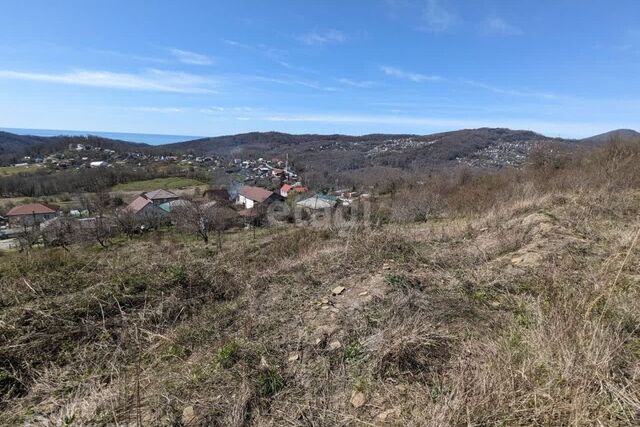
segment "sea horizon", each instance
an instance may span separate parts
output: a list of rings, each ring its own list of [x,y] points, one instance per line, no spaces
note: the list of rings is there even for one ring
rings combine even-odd
[[[136,143],[142,143],[152,145],[160,145],[180,142],[203,138],[203,136],[185,135],[152,134],[140,133],[93,131],[66,130],[46,129],[20,128],[12,128],[0,127],[0,131],[12,133],[19,135],[27,135],[44,137],[65,136],[97,136],[117,140]]]

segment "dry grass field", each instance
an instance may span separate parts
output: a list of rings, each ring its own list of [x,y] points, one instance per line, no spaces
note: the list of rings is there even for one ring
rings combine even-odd
[[[8,425],[382,425],[528,425],[637,425],[640,421],[640,199],[637,148],[618,158],[615,146],[565,166],[542,165],[524,175],[467,179],[445,192],[447,205],[425,221],[390,222],[374,228],[326,230],[288,226],[261,230],[255,237],[247,230],[227,235],[222,250],[171,231],[115,240],[106,248],[39,249],[0,256],[0,363],[1,423]]]

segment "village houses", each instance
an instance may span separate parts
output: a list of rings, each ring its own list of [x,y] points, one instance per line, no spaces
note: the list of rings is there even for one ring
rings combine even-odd
[[[294,183],[296,184],[284,184],[280,189],[280,194],[281,196],[287,198],[290,193],[301,194],[307,192],[307,188],[303,186],[299,183]]]
[[[164,217],[172,210],[172,203],[180,202],[179,196],[169,191],[161,189],[141,194],[132,201],[123,211],[133,214],[140,219],[147,219]]]
[[[251,209],[255,206],[260,204],[264,205],[282,199],[280,195],[264,188],[252,186],[243,186],[239,192],[236,200],[236,204],[243,205],[245,209]]]
[[[14,207],[5,214],[11,227],[17,227],[27,225],[39,224],[47,220],[54,218],[58,215],[58,211],[42,203],[32,203]]]

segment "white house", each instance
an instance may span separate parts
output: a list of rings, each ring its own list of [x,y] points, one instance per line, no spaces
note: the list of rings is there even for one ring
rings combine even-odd
[[[236,204],[240,204],[244,206],[245,209],[249,209],[253,208],[256,204],[267,203],[273,201],[279,198],[280,196],[273,192],[260,187],[248,186],[244,186],[239,190],[238,196],[236,200]]]

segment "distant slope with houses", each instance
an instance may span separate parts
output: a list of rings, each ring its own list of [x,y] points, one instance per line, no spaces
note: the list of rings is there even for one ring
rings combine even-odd
[[[640,135],[634,131],[620,130],[582,140],[551,138],[531,131],[496,128],[481,128],[460,130],[426,135],[392,134],[375,134],[359,136],[339,135],[297,135],[275,132],[257,132],[200,139],[156,146],[114,140],[93,136],[86,137],[70,136],[47,137],[23,136],[0,132],[0,166],[26,162],[32,162],[56,155],[70,147],[88,145],[95,148],[93,155],[89,156],[85,152],[80,162],[103,161],[143,158],[158,161],[199,157],[233,159],[282,158],[288,156],[292,166],[319,185],[329,185],[336,180],[349,184],[353,181],[368,180],[372,176],[396,177],[408,172],[425,172],[462,165],[475,168],[490,169],[522,165],[534,149],[542,144],[553,144],[572,149],[585,145],[604,143],[612,138],[630,139]]]

